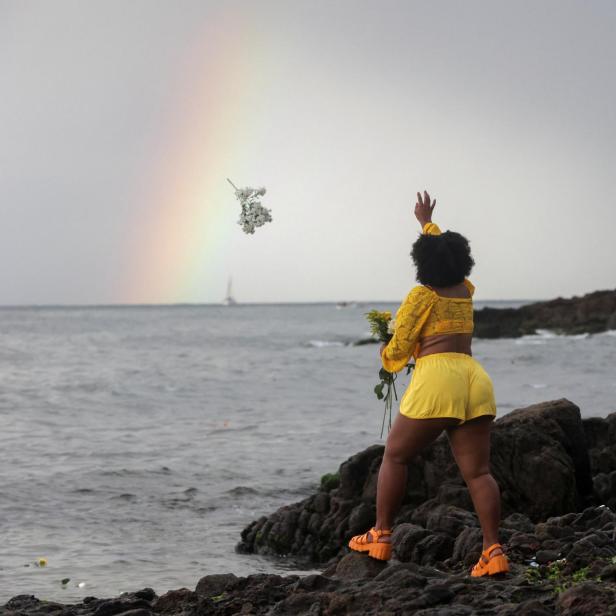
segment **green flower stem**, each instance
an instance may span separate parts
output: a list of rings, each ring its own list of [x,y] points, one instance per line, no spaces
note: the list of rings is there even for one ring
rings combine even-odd
[[[389,373],[385,382],[387,386],[387,391],[384,400],[384,416],[383,416],[381,433],[380,437],[383,438],[385,419],[389,411],[388,431],[390,431],[392,426],[392,418],[393,398],[394,396],[397,401],[397,391],[395,387],[395,383],[396,375],[393,373]],[[392,391],[394,393],[392,398]]]
[[[380,438],[382,438],[384,429],[386,413],[387,409],[387,403],[385,398],[385,406],[383,418],[382,423],[381,433]]]

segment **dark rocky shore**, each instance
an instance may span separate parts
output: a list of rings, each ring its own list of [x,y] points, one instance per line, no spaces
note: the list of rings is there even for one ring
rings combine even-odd
[[[474,336],[482,338],[518,337],[528,334],[533,334],[539,329],[546,329],[562,334],[598,333],[616,328],[616,289],[592,292],[583,296],[565,299],[561,298],[529,304],[515,309],[510,308],[506,309],[484,308],[474,312]]]
[[[288,556],[322,568],[322,573],[307,576],[258,574],[240,578],[230,573],[203,577],[194,590],[180,589],[158,596],[151,588],[111,599],[87,598],[77,605],[62,605],[25,595],[16,596],[0,609],[0,616],[31,614],[115,616],[146,616],[150,614],[230,616],[234,614],[330,616],[348,614],[388,616],[414,614],[421,616],[452,616],[492,614],[518,616],[616,614],[616,412],[605,418],[581,419],[578,407],[565,399],[517,410],[496,421],[493,433],[492,470],[502,490],[503,518],[501,538],[511,563],[511,573],[496,579],[471,578],[468,571],[481,552],[481,533],[466,487],[459,475],[444,435],[411,464],[406,498],[396,521],[393,559],[386,564],[347,550],[348,537],[364,531],[374,522],[376,479],[384,447],[374,445],[344,461],[337,473],[322,477],[320,489],[313,495],[254,522],[244,529],[237,549],[243,552]]]

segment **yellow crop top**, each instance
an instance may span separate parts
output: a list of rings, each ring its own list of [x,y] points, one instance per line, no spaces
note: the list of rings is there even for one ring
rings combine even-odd
[[[383,367],[390,372],[397,372],[404,368],[412,356],[417,357],[420,348],[419,339],[425,336],[450,333],[473,333],[473,307],[472,296],[475,288],[470,281],[465,278],[464,282],[470,293],[470,298],[450,298],[441,296],[427,286],[420,285],[413,288],[402,303],[396,314],[394,334],[381,356]],[[435,223],[427,223],[422,230],[423,234],[438,235],[442,232]]]

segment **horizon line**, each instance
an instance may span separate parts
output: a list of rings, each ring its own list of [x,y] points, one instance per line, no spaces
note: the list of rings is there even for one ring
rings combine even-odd
[[[288,305],[318,305],[329,304],[336,305],[344,303],[348,307],[363,304],[400,304],[400,299],[395,300],[308,300],[286,301],[255,301],[239,302],[229,305],[222,302],[200,302],[150,303],[51,303],[15,304],[0,304],[0,310],[26,308],[34,309],[53,308],[152,308],[175,307],[224,307],[229,308],[247,306]],[[483,299],[473,300],[477,302],[527,302],[550,301],[542,299],[514,298],[512,299]]]

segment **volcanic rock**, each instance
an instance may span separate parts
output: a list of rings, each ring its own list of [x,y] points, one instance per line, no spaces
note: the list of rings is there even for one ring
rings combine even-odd
[[[588,437],[581,418],[579,408],[569,400],[561,399],[516,410],[495,422],[492,437],[492,471],[501,489],[503,516],[523,515],[526,525],[602,502],[600,495],[610,490],[593,483],[587,444]],[[377,478],[384,447],[374,445],[348,459],[339,468],[339,486],[324,494],[322,490],[298,503],[283,507],[268,517],[263,516],[244,529],[237,550],[246,553],[292,555],[323,563],[344,554],[350,537],[366,531],[375,521],[375,498]],[[411,524],[436,532],[419,547],[409,538],[403,538],[400,548],[405,554],[411,542],[417,562],[432,563],[452,556],[456,538],[463,529],[474,526],[472,502],[452,456],[446,436],[442,436],[409,465],[407,489],[403,504],[395,521],[396,526]]]
[[[483,338],[517,337],[528,334],[534,334],[542,328],[563,334],[597,333],[616,328],[616,290],[605,290],[567,299],[559,298],[548,301],[532,303],[516,308],[497,309],[487,307],[474,312],[474,337]]]

